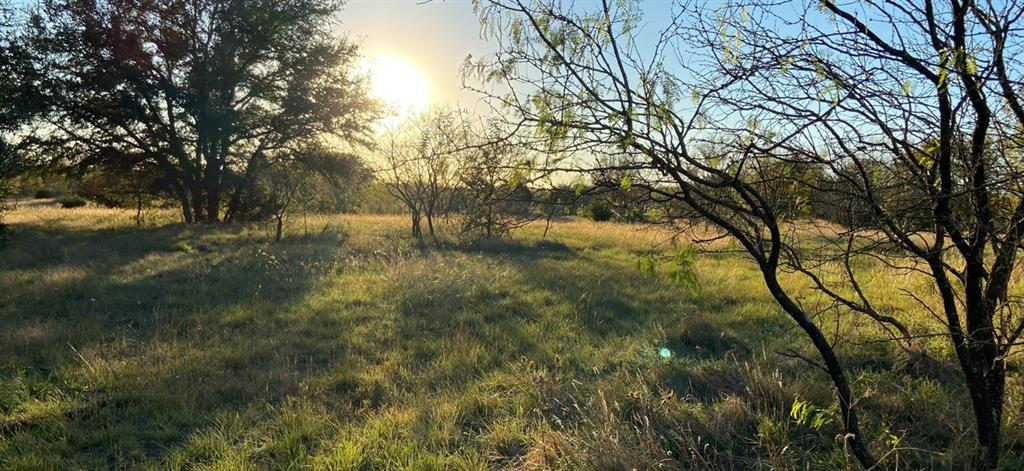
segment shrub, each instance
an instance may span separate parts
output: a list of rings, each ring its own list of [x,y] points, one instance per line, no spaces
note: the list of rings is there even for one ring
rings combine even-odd
[[[56,192],[54,190],[47,188],[40,188],[35,190],[33,194],[33,198],[40,199],[53,198],[57,196]]]
[[[81,207],[86,205],[86,200],[80,196],[76,195],[69,195],[59,198],[57,201],[62,208],[76,208]]]
[[[611,220],[613,216],[613,212],[607,203],[603,201],[598,201],[590,204],[586,209],[586,213],[589,218],[596,222],[603,222]]]

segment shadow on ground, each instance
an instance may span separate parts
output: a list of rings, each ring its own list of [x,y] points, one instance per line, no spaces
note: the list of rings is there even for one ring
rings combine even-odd
[[[438,439],[433,417],[420,410],[417,424],[429,430],[408,440],[445,443],[434,448],[479,447],[474,437],[489,431],[498,408],[512,408],[508,414],[561,414],[570,388],[593,396],[601,381],[641,369],[656,370],[658,386],[711,403],[727,393],[743,394],[744,380],[701,365],[748,361],[785,330],[785,324],[757,294],[710,287],[698,295],[636,270],[635,254],[571,247],[557,241],[494,241],[413,251],[401,245],[346,254],[346,235],[330,232],[270,245],[240,227],[212,228],[173,226],[105,231],[20,227],[0,262],[0,277],[7,288],[0,296],[0,418],[0,460],[43,467],[128,468],[155,463],[213,464],[236,449],[253,449],[255,463],[303,463],[338,430],[364,427],[381,414],[420,401],[445,400],[475,390],[485,390],[475,401],[500,403],[492,406],[470,405],[456,415],[454,438]],[[312,405],[297,437],[276,437],[297,397]],[[671,362],[660,361],[655,352],[664,346],[675,354]],[[513,441],[507,448],[525,453],[526,445]],[[386,435],[377,442],[399,441]]]

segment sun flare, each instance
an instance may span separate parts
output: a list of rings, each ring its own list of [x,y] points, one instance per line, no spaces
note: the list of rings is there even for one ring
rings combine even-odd
[[[386,124],[394,124],[416,114],[423,112],[429,104],[431,99],[427,80],[416,68],[404,60],[393,56],[379,56],[370,59],[370,78],[371,94],[384,102],[387,108]]]

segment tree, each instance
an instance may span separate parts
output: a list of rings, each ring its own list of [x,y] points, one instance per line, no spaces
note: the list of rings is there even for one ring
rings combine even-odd
[[[211,222],[241,218],[259,172],[277,165],[286,155],[307,146],[328,142],[340,146],[365,145],[378,104],[367,96],[365,79],[357,74],[357,46],[334,33],[340,0],[210,0],[100,1],[52,0],[44,2],[27,26],[37,67],[45,79],[40,82],[47,108],[44,131],[39,134],[60,163],[92,167],[144,162],[159,168],[168,184],[167,196],[177,201],[185,222]]]
[[[421,220],[426,219],[430,236],[435,236],[435,222],[450,209],[452,198],[456,189],[456,179],[459,166],[459,153],[467,147],[468,135],[465,118],[461,112],[441,109],[429,112],[389,131],[385,137],[381,150],[381,167],[378,174],[388,192],[403,203],[410,214],[412,235],[418,239],[422,237]]]
[[[118,207],[131,208],[136,211],[135,220],[138,225],[142,225],[144,221],[144,210],[155,202],[154,191],[166,187],[166,183],[161,179],[162,175],[157,168],[144,162],[136,163],[125,161],[126,167],[120,167],[110,166],[90,169],[77,176],[79,187],[77,193],[84,197],[110,207]]]
[[[619,221],[634,223],[644,222],[648,217],[648,209],[655,203],[649,192],[645,190],[643,186],[634,186],[633,181],[643,181],[644,177],[642,173],[629,167],[628,160],[621,162],[615,158],[599,164],[600,168],[594,172],[594,184],[600,199],[598,204],[604,205],[609,212],[609,219],[613,218]]]
[[[314,146],[290,154],[277,164],[263,171],[253,190],[257,194],[247,199],[259,202],[252,209],[254,218],[271,218],[275,223],[275,242],[282,240],[284,226],[290,214],[296,211],[306,212],[310,210],[325,212],[350,210],[353,205],[352,194],[356,189],[362,189],[373,175],[357,156]]]
[[[862,428],[847,368],[823,330],[822,312],[834,312],[876,325],[882,339],[910,349],[916,336],[944,335],[953,347],[968,393],[962,404],[973,411],[980,450],[976,466],[995,469],[999,462],[1007,357],[1020,343],[1024,321],[1007,294],[1024,233],[1024,177],[1020,162],[1024,104],[1020,103],[1019,23],[1024,6],[1016,1],[999,3],[910,1],[858,4],[855,11],[828,0],[794,16],[794,5],[759,2],[730,3],[710,10],[684,1],[659,14],[660,31],[641,31],[643,11],[636,2],[603,0],[597,8],[553,1],[490,0],[482,2],[482,18],[498,43],[498,54],[470,66],[511,93],[477,87],[518,121],[537,132],[545,146],[588,153],[620,151],[631,158],[624,164],[643,173],[642,185],[656,197],[679,201],[732,237],[758,266],[767,290],[812,344],[836,392],[846,446],[866,469],[883,465]],[[772,193],[781,185],[796,185],[854,205],[879,231],[811,226],[822,238],[803,238]],[[862,288],[866,274],[852,268],[863,260],[875,260],[910,276],[927,277],[935,292],[933,298],[904,291],[934,323],[911,329],[905,319],[915,313],[885,311],[874,294]],[[829,301],[823,310],[801,301],[779,276],[795,272]],[[921,233],[921,216],[926,215],[930,233]],[[832,178],[830,185],[812,182],[823,175]],[[699,152],[701,145],[713,145],[714,152]],[[914,188],[913,193],[898,195],[899,188]]]
[[[41,109],[36,86],[40,74],[32,67],[30,52],[24,45],[22,36],[16,27],[15,12],[6,5],[0,5],[0,242],[6,233],[6,227],[2,223],[2,214],[6,207],[6,199],[10,191],[10,181],[19,173],[19,169],[25,165],[24,153],[28,143],[16,136]]]
[[[531,222],[537,215],[532,213],[533,197],[530,185],[540,180],[540,172],[535,171],[538,165],[530,156],[528,150],[519,146],[517,139],[510,139],[510,133],[493,128],[477,131],[474,143],[466,154],[458,176],[460,187],[460,235],[467,239],[508,237],[516,229]]]

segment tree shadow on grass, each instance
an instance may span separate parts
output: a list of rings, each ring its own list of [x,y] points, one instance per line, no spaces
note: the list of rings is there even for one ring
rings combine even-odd
[[[481,255],[492,257],[508,257],[518,261],[523,260],[553,259],[562,260],[577,256],[577,251],[561,242],[552,240],[488,239],[482,239],[461,243],[445,244],[441,246],[442,250]]]
[[[32,457],[59,467],[129,467],[158,462],[180,452],[203,458],[203,445],[189,445],[195,436],[223,433],[222,442],[238,441],[245,430],[220,431],[222,417],[249,413],[252,429],[289,397],[307,395],[332,406],[331,415],[356,421],[400,398],[402,393],[456,394],[514,363],[529,362],[541,368],[571,368],[573,378],[594,379],[586,365],[572,358],[577,347],[597,348],[635,337],[664,341],[648,333],[661,324],[671,336],[681,317],[715,315],[707,309],[727,309],[750,294],[711,292],[697,299],[666,283],[644,277],[626,259],[594,255],[551,241],[501,241],[442,249],[438,256],[457,260],[448,269],[452,279],[434,273],[433,285],[402,290],[389,278],[368,295],[373,299],[326,298],[325,274],[334,272],[334,252],[345,239],[331,234],[270,245],[249,240],[236,228],[167,227],[110,231],[23,230],[10,249],[19,253],[0,262],[18,285],[1,297],[0,382],[26,390],[2,412],[21,421],[0,431],[8,443],[0,451],[0,459]],[[704,346],[701,335],[685,340],[692,348],[675,347],[690,360],[701,359],[696,345],[724,355],[717,344]],[[386,264],[418,263],[433,254],[387,259]],[[753,328],[730,318],[720,328],[748,332]],[[407,377],[372,379],[375,370]],[[345,291],[344,281],[327,280],[333,289]],[[508,272],[510,279],[486,278],[487,274]]]
[[[667,279],[648,276],[632,264],[628,254],[596,252],[575,249],[557,241],[517,240],[498,240],[454,247],[459,252],[512,263],[522,276],[523,292],[545,294],[551,301],[544,302],[570,307],[562,315],[572,331],[573,340],[597,348],[629,342],[637,338],[650,338],[648,351],[653,357],[660,348],[668,348],[674,361],[685,363],[716,361],[742,362],[750,360],[767,345],[772,348],[792,340],[792,336],[782,335],[792,328],[774,304],[759,297],[757,293],[724,291],[708,285],[696,293]],[[516,328],[535,317],[529,304],[537,300],[518,300],[501,289],[495,288],[477,301],[493,312],[493,306],[507,306],[493,320],[510,324],[509,335],[520,344],[534,346],[517,353],[543,364],[559,356]],[[680,395],[687,394],[691,378],[665,378]],[[444,329],[451,323],[443,319],[436,328]],[[427,309],[437,311],[449,306],[435,306]],[[509,319],[518,319],[523,322],[513,323]],[[453,299],[442,294],[439,299]]]
[[[767,351],[772,352],[800,339],[792,334],[793,326],[771,301],[759,296],[757,292],[722,290],[707,284],[696,293],[667,279],[647,276],[624,256],[592,255],[588,252],[574,252],[572,256],[554,264],[541,256],[523,261],[523,271],[531,290],[546,291],[574,307],[576,334],[592,345],[617,344],[638,338],[650,339],[643,356],[653,359],[666,352],[671,368],[660,368],[662,385],[680,396],[694,395],[710,403],[727,393],[742,392],[744,384],[732,374],[733,366],[753,360]],[[796,365],[797,370],[806,371],[807,365]],[[724,374],[717,378],[714,371],[720,371]],[[704,283],[715,283],[712,278]]]
[[[98,231],[19,227],[0,264],[0,274],[6,285],[0,297],[0,388],[5,393],[0,398],[0,464],[46,462],[57,467],[129,467],[160,455],[220,413],[275,402],[298,391],[302,379],[345,353],[321,333],[293,325],[288,316],[334,268],[334,252],[344,241],[344,234],[329,233],[270,245],[246,240],[240,227],[204,228],[176,226]]]

